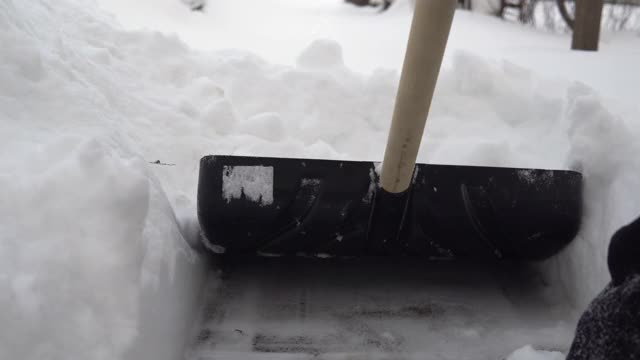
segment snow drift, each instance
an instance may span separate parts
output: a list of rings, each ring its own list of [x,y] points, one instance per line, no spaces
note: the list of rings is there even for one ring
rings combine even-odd
[[[310,44],[294,67],[273,65],[242,51],[193,52],[177,38],[150,32],[127,32],[96,10],[92,2],[63,0],[58,2],[9,0],[0,3],[0,157],[0,312],[0,357],[22,359],[177,359],[205,270],[204,261],[187,243],[198,243],[195,197],[199,157],[208,153],[381,160],[399,74],[380,69],[366,75],[345,68],[339,43],[327,39]],[[442,72],[420,154],[420,161],[461,164],[583,169],[586,183],[586,212],[582,233],[568,249],[544,266],[551,289],[566,292],[579,310],[608,279],[604,257],[610,234],[640,211],[635,190],[639,184],[636,142],[640,126],[609,111],[607,102],[583,85],[544,79],[526,69],[504,62],[489,61],[470,53],[459,53]]]

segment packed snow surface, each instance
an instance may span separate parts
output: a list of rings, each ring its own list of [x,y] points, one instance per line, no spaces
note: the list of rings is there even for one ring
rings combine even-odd
[[[221,154],[381,160],[391,114],[410,11],[409,6],[399,6],[384,16],[336,6],[338,2],[281,0],[268,12],[261,1],[211,1],[206,14],[192,13],[180,2],[167,0],[130,2],[113,1],[109,7],[128,28],[139,27],[141,18],[176,29],[179,35],[123,30],[114,18],[99,10],[94,2],[82,0],[32,1],[6,0],[0,3],[0,213],[0,359],[178,359],[205,273],[202,258],[188,245],[199,243],[195,201],[199,157],[208,154]],[[565,294],[580,310],[608,280],[605,261],[607,240],[615,229],[639,214],[638,104],[629,101],[638,93],[638,37],[634,34],[609,35],[598,54],[569,53],[567,39],[458,11],[446,63],[439,80],[419,159],[437,163],[580,169],[585,177],[585,217],[580,235],[562,254],[543,265],[550,290]],[[239,48],[252,49],[203,52],[189,48],[183,40],[202,49]],[[275,8],[286,9],[292,17],[276,17]],[[245,14],[237,10],[252,5]]]
[[[398,359],[415,360],[502,359],[524,344],[533,344],[540,349],[564,350],[571,341],[574,331],[567,309],[541,290],[542,283],[515,268],[489,271],[476,265],[449,263],[426,263],[418,259],[356,259],[278,258],[268,257],[250,261],[241,261],[225,268],[223,280],[209,281],[203,296],[204,302],[187,356],[190,360],[228,359],[233,360],[256,359]],[[517,352],[512,358],[528,355],[527,359],[548,354],[531,350]],[[518,276],[503,276],[507,273]]]

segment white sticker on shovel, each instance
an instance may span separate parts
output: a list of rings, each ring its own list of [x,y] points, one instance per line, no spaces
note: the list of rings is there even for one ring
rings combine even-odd
[[[273,167],[269,166],[223,166],[222,179],[223,177],[222,192],[223,197],[229,202],[234,199],[241,199],[243,195],[248,200],[258,203],[263,206],[273,204]]]

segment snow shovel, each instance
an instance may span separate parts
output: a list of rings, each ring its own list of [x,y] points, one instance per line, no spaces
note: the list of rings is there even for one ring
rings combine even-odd
[[[484,260],[504,260],[527,261],[544,259],[556,253],[574,238],[580,226],[582,203],[582,175],[575,171],[421,164],[415,163],[427,116],[444,52],[456,4],[455,0],[421,1],[416,5],[385,154],[380,171],[374,162],[212,155],[201,158],[198,191],[198,215],[205,245],[215,253],[264,255],[353,256],[412,255],[433,259],[466,258]]]

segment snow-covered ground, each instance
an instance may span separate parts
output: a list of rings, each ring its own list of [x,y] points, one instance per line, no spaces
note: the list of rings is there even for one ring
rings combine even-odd
[[[0,309],[0,359],[178,359],[207,270],[204,260],[187,245],[197,240],[195,197],[199,157],[214,153],[380,160],[383,152],[410,16],[410,6],[402,3],[383,14],[349,7],[336,0],[211,1],[205,13],[192,13],[176,0],[100,1],[100,7],[88,0],[32,1],[7,0],[0,3]],[[423,162],[581,169],[585,176],[585,217],[581,234],[563,253],[541,266],[553,293],[564,293],[579,311],[608,280],[605,259],[608,238],[616,228],[640,214],[638,139],[640,135],[639,109],[635,97],[640,87],[638,34],[606,34],[600,53],[569,52],[569,37],[543,33],[476,14],[458,12],[420,155]],[[522,358],[532,351],[525,347]]]
[[[203,50],[246,49],[273,63],[294,65],[299,54],[313,39],[324,38],[338,40],[342,46],[345,65],[356,72],[369,73],[377,68],[399,69],[402,63],[410,21],[409,11],[411,0],[400,0],[385,13],[379,13],[377,9],[364,9],[350,6],[339,0],[271,0],[267,1],[245,0],[224,1],[210,0],[204,12],[192,12],[178,0],[138,0],[134,3],[126,0],[98,0],[102,8],[116,15],[119,22],[127,29],[148,29],[177,35],[191,47]],[[447,59],[451,59],[457,51],[463,50],[489,58],[513,62],[541,74],[585,82],[605,95],[622,98],[635,102],[634,92],[640,82],[640,72],[632,70],[640,60],[640,33],[604,33],[599,54],[569,51],[571,39],[569,34],[557,35],[482,15],[481,13],[457,12],[448,44]]]

